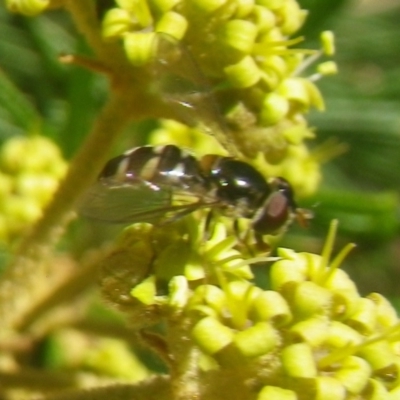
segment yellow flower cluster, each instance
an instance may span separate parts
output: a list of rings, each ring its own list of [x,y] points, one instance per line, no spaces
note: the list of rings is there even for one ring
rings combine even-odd
[[[30,225],[41,216],[44,206],[48,203],[57,187],[60,178],[64,176],[67,167],[57,146],[48,139],[39,136],[31,137],[15,137],[6,141],[0,150],[0,241],[5,242],[10,242],[19,235]]]
[[[125,246],[129,242],[130,260],[140,260],[134,249],[142,251],[144,243],[152,249],[145,266],[130,264],[131,271],[139,269],[141,277],[127,296],[129,283],[123,277],[118,285],[113,278],[113,293],[119,293],[118,306],[126,309],[130,301],[129,316],[134,308],[142,315],[157,317],[146,321],[151,324],[167,319],[172,315],[179,315],[184,321],[193,345],[202,352],[200,380],[207,377],[210,372],[230,374],[240,370],[243,398],[254,398],[249,395],[257,388],[258,400],[314,399],[319,400],[382,399],[397,399],[400,394],[400,324],[395,311],[384,297],[375,293],[365,297],[360,296],[354,283],[339,266],[353,246],[347,246],[333,261],[329,260],[335,233],[333,224],[322,256],[285,249],[278,250],[279,259],[273,263],[270,273],[270,288],[265,290],[253,285],[249,264],[269,259],[263,258],[244,260],[235,249],[237,242],[234,238],[225,236],[224,225],[218,224],[215,236],[201,246],[197,236],[202,229],[181,222],[168,229],[152,229],[145,225],[138,225],[125,233]],[[103,283],[110,285],[110,274],[121,274],[121,269],[107,263],[108,274],[103,275]],[[162,281],[166,284],[163,295],[159,293]],[[122,245],[109,261],[121,254]],[[143,233],[153,239],[152,245],[147,244],[149,237],[143,238]],[[203,395],[208,399],[206,383]],[[180,237],[179,244],[174,239],[175,235]],[[125,296],[120,289],[125,284]]]
[[[251,360],[259,369],[258,384],[263,387],[258,398],[263,399],[276,392],[274,399],[292,399],[305,398],[327,400],[332,399],[339,400],[350,399],[358,395],[360,399],[379,398],[391,398],[400,394],[399,369],[400,365],[399,340],[399,325],[396,313],[387,300],[377,294],[372,294],[365,298],[360,297],[353,283],[345,272],[325,264],[322,257],[311,254],[298,254],[289,250],[281,250],[280,255],[284,258],[271,266],[271,290],[264,291],[248,282],[230,282],[224,289],[213,286],[201,288],[201,295],[194,295],[196,302],[189,305],[192,310],[198,309],[204,316],[193,328],[192,337],[205,353],[212,357],[221,366],[231,368]],[[302,386],[301,381],[307,381],[307,385]],[[283,389],[282,397],[277,394]],[[393,328],[397,333],[391,336]]]
[[[108,39],[122,39],[127,56],[134,65],[143,65],[160,56],[157,52],[157,34],[166,34],[185,45],[209,81],[229,127],[229,133],[241,153],[246,157],[254,158],[261,152],[268,162],[276,163],[291,155],[289,147],[313,136],[304,119],[304,114],[312,107],[322,110],[324,106],[321,95],[313,82],[318,77],[337,72],[334,62],[326,62],[318,65],[315,73],[307,78],[301,76],[306,68],[323,54],[333,55],[333,35],[329,32],[322,33],[322,50],[314,51],[288,48],[300,41],[288,39],[302,26],[307,13],[294,0],[258,1],[218,0],[135,0],[116,0],[119,7],[109,10],[103,21],[103,36]]]
[[[163,84],[171,85],[174,92],[171,103],[179,103],[191,109],[191,119],[209,119],[201,122],[232,153],[250,161],[267,176],[283,176],[291,182],[298,196],[306,196],[314,193],[320,181],[319,161],[304,143],[315,135],[306,122],[305,114],[313,107],[323,111],[324,105],[322,97],[314,82],[320,77],[336,73],[336,64],[331,61],[317,63],[318,58],[324,55],[331,57],[334,53],[334,40],[331,32],[321,33],[321,50],[311,50],[294,48],[302,39],[294,37],[307,16],[307,11],[301,9],[296,0],[115,0],[116,6],[108,9],[102,20],[102,31],[105,41],[121,41],[127,57],[134,66],[143,67],[137,71],[139,81],[146,82],[140,90],[153,92],[153,83],[163,100],[171,101],[171,93],[165,93]],[[8,8],[29,15],[37,14],[47,7],[58,5],[57,1],[39,0],[8,0]],[[213,107],[211,97],[215,97],[218,111],[224,117],[217,123],[211,124],[209,112],[201,111],[202,103],[210,103],[205,107]],[[179,144],[172,131],[166,142]],[[194,89],[179,88],[183,78]],[[199,71],[205,78],[202,92],[198,79]],[[182,110],[172,113],[175,117],[184,121]],[[199,89],[198,103],[191,103]],[[210,145],[208,153],[214,153],[216,148]],[[175,72],[180,79],[174,84]],[[191,76],[190,68],[197,69]]]
[[[106,258],[101,267],[103,277],[102,284],[106,296],[115,304],[124,305],[127,300],[128,293],[142,304],[149,306],[165,304],[168,299],[162,296],[157,296],[156,281],[173,284],[175,279],[191,282],[206,279],[216,279],[212,271],[217,264],[222,270],[238,279],[251,279],[253,276],[241,253],[233,248],[237,245],[237,239],[233,236],[227,236],[226,225],[217,221],[214,227],[212,239],[204,240],[204,225],[199,223],[195,216],[189,216],[165,227],[154,227],[148,224],[135,224],[127,228],[117,242],[114,251]],[[109,298],[115,293],[116,297]]]

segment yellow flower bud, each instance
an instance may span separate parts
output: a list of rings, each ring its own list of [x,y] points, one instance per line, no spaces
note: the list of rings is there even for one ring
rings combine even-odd
[[[52,171],[54,168],[54,164],[64,164],[62,160],[59,148],[47,138],[39,136],[32,137],[14,137],[6,141],[4,145],[2,146],[0,154],[0,165],[6,172],[15,173],[25,170],[32,172],[43,172]]]
[[[182,309],[186,305],[189,295],[189,287],[188,282],[184,276],[174,276],[169,283],[169,290],[170,296],[169,294],[168,302],[170,306],[176,309]]]
[[[228,283],[226,291],[229,293],[229,297],[233,300],[241,303],[241,304],[242,309],[244,304],[243,302],[249,294],[249,289],[253,288],[252,287],[252,286],[249,282],[245,281],[237,281],[235,280]]]
[[[106,13],[103,19],[102,26],[102,33],[104,38],[112,38],[119,37],[123,34],[127,32],[133,26],[133,21],[129,12],[123,9],[119,8],[113,8]]]
[[[309,81],[305,79],[304,82],[305,87],[307,91],[309,100],[309,104],[313,106],[318,110],[320,111],[324,111],[325,109],[325,105],[324,100],[321,94],[321,93],[314,83]]]
[[[277,400],[297,400],[298,398],[295,392],[280,387],[270,386],[264,386],[257,396],[257,400],[272,400],[270,399]]]
[[[230,20],[223,26],[222,31],[220,35],[219,40],[228,47],[248,55],[251,51],[257,34],[257,27],[251,22],[244,20],[236,19],[238,20]]]
[[[50,200],[58,186],[58,181],[51,176],[47,174],[35,174],[26,172],[18,175],[15,183],[15,189],[19,195],[31,198],[35,200],[42,208]]]
[[[272,10],[275,10],[281,7],[286,2],[284,1],[289,1],[287,0],[257,0],[257,4]]]
[[[155,9],[161,13],[165,13],[168,11],[172,10],[181,0],[149,0],[149,2]]]
[[[191,252],[184,267],[184,275],[188,281],[194,281],[196,280],[205,278],[206,274],[206,273],[203,262],[204,261],[202,257],[196,252]]]
[[[143,28],[150,26],[152,22],[152,18],[151,14],[147,0],[116,0],[117,4],[123,9],[129,12],[132,18],[137,25]]]
[[[323,31],[320,36],[323,48],[324,54],[329,55],[327,56],[332,56],[335,52],[334,34],[330,31]]]
[[[296,102],[302,105],[303,107],[308,108],[310,104],[309,94],[305,82],[306,80],[299,78],[287,78],[282,82],[278,88],[277,92],[282,96],[293,102]]]
[[[294,297],[290,301],[297,313],[304,317],[313,315],[317,313],[326,313],[332,303],[333,294],[329,291],[314,283],[314,282],[307,281],[295,284],[293,288],[290,288],[294,291],[290,295]]]
[[[212,355],[218,352],[230,344],[234,338],[234,334],[232,330],[221,323],[217,320],[211,317],[207,317],[200,320],[193,328],[191,332],[192,337],[200,348],[206,353]]]
[[[7,0],[6,4],[8,8],[11,12],[17,12],[27,16],[34,16],[40,13],[45,9],[46,9],[49,4],[49,0]]]
[[[281,7],[277,12],[283,22],[280,27],[283,34],[288,36],[293,34],[295,32],[300,29],[304,22],[307,16],[308,12],[304,10],[300,9],[299,4],[295,1],[286,0]]]
[[[396,399],[396,397],[392,397],[389,393],[388,391],[382,383],[375,379],[370,379],[369,378],[367,391],[368,391],[369,400],[377,400]]]
[[[351,316],[345,322],[350,325],[360,332],[364,334],[370,334],[374,331],[376,323],[377,314],[376,309],[374,304],[371,300],[364,298],[360,298],[355,305],[355,309]]]
[[[130,292],[131,296],[135,298],[145,305],[151,305],[155,303],[156,289],[155,283],[155,279],[154,274],[144,280],[133,288]]]
[[[300,146],[304,141],[306,139],[314,138],[315,136],[313,132],[309,130],[310,129],[302,125],[294,125],[289,128],[283,131],[283,135],[287,141],[291,144],[298,146]]]
[[[225,310],[226,306],[226,300],[225,293],[218,287],[214,285],[202,285],[197,288],[192,296],[191,296],[188,307],[189,309],[199,304],[205,304],[210,306],[222,314]]]
[[[318,64],[317,69],[318,73],[325,76],[329,75],[333,75],[337,74],[338,70],[337,64],[335,62],[331,61],[326,61],[328,62],[325,62]]]
[[[268,31],[276,25],[276,15],[271,11],[267,8],[259,5],[256,5],[254,8],[253,13],[256,26],[257,26],[258,32],[262,33]]]
[[[251,327],[237,333],[234,337],[234,343],[237,349],[239,349],[240,353],[249,358],[260,356],[268,353],[276,347],[279,342],[279,336],[275,329],[268,323],[264,322],[260,322]]]
[[[366,386],[370,377],[371,373],[371,368],[367,362],[363,359],[359,357],[354,356],[350,356],[345,359],[341,364],[341,368],[334,372],[333,376],[340,381],[349,393],[353,394],[357,394],[361,392]]]
[[[312,318],[300,321],[292,326],[289,331],[303,341],[308,343],[314,347],[318,346],[324,343],[329,333],[329,329],[328,320],[325,318],[320,318]]]
[[[339,349],[348,346],[354,346],[360,344],[363,340],[363,336],[358,332],[351,327],[341,322],[337,321],[331,321],[326,339],[326,345],[334,347]]]
[[[359,294],[351,290],[345,289],[340,290],[334,290],[333,306],[332,310],[333,314],[337,317],[341,317],[342,318],[353,314],[356,308],[356,305],[360,297]]]
[[[185,17],[178,13],[170,11],[164,14],[163,15],[156,25],[155,30],[157,32],[162,32],[168,34],[174,38],[179,40],[183,38],[186,32],[188,25],[188,23]]]
[[[94,341],[88,349],[88,344],[82,349],[83,353],[81,356],[83,357],[82,364],[86,367],[105,375],[128,379],[133,382],[137,382],[144,379],[149,376],[149,372],[145,366],[138,359],[131,350],[128,344],[116,339],[102,338]],[[63,343],[63,349],[69,348],[71,341]]]
[[[391,304],[388,300],[378,293],[372,293],[367,297],[374,302],[376,307],[377,313],[377,322],[385,328],[393,326],[398,323],[398,318],[396,310]]]
[[[334,378],[327,376],[318,376],[314,381],[315,391],[315,395],[314,400],[346,400],[346,391],[342,383]]]
[[[42,214],[42,210],[40,206],[36,200],[29,198],[25,198],[15,195],[11,195],[4,199],[0,206],[5,215],[10,218],[10,222],[9,227],[10,231],[17,232],[38,219]]]
[[[397,358],[392,349],[389,343],[385,340],[381,340],[361,347],[357,354],[365,359],[370,365],[374,371],[381,370],[388,368],[393,365],[395,365],[396,359]]]
[[[279,81],[284,78],[287,74],[288,73],[288,69],[287,62],[281,56],[275,55],[269,55],[271,56],[263,57],[262,61],[260,61],[260,68],[264,71],[270,71],[270,70],[274,71]]]
[[[292,319],[292,314],[290,310],[289,306],[285,299],[276,291],[262,291],[254,300],[251,305],[250,313],[256,321],[272,321],[275,326],[279,326],[288,324]]]
[[[264,126],[274,125],[285,117],[289,110],[289,104],[288,100],[284,97],[274,92],[266,94],[263,101],[260,113],[260,123]]]
[[[292,282],[303,282],[306,278],[306,269],[307,265],[304,259],[298,256],[298,260],[290,260],[286,259],[280,260],[276,262],[272,265],[270,275],[271,285],[272,289],[280,291],[285,284]],[[279,249],[280,251],[287,249]]]
[[[286,346],[282,351],[282,365],[287,375],[294,378],[314,378],[317,374],[317,370],[315,361],[311,346],[306,343],[298,343]]]
[[[124,37],[124,45],[125,51],[129,59],[134,66],[142,66],[150,62],[154,58],[156,49],[156,38],[155,33],[148,33],[135,32],[129,33]]]
[[[255,0],[236,0],[235,2],[236,8],[235,17],[238,18],[244,18],[246,17],[253,11]]]
[[[231,86],[235,88],[244,88],[252,86],[256,84],[260,78],[260,71],[257,65],[252,57],[246,55],[241,61],[236,64],[229,65],[228,67],[224,68],[224,71],[227,79]]]

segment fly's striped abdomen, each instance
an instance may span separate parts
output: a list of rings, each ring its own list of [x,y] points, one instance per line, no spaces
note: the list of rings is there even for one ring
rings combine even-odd
[[[99,176],[99,180],[108,179],[112,178],[116,181],[123,183],[128,183],[139,180],[155,184],[165,184],[184,189],[199,191],[203,192],[207,185],[206,180],[197,159],[189,153],[174,145],[167,145],[165,146],[145,146],[134,148],[123,154],[112,159],[108,162]]]

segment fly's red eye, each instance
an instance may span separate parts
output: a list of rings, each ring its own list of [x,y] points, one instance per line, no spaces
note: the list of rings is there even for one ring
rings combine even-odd
[[[270,195],[265,203],[263,208],[257,213],[253,222],[253,227],[256,232],[263,235],[268,234],[275,234],[286,225],[290,218],[290,215],[292,211],[287,197],[283,192],[277,191]]]

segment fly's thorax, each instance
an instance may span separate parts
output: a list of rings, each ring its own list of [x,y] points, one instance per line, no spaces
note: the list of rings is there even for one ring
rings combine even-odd
[[[201,159],[200,163],[208,178],[209,182],[215,193],[215,197],[227,205],[226,213],[230,215],[234,214],[238,217],[252,218],[254,214],[263,203],[264,199],[268,197],[271,192],[271,189],[264,176],[248,163],[230,157],[226,157],[215,155],[206,155]]]

